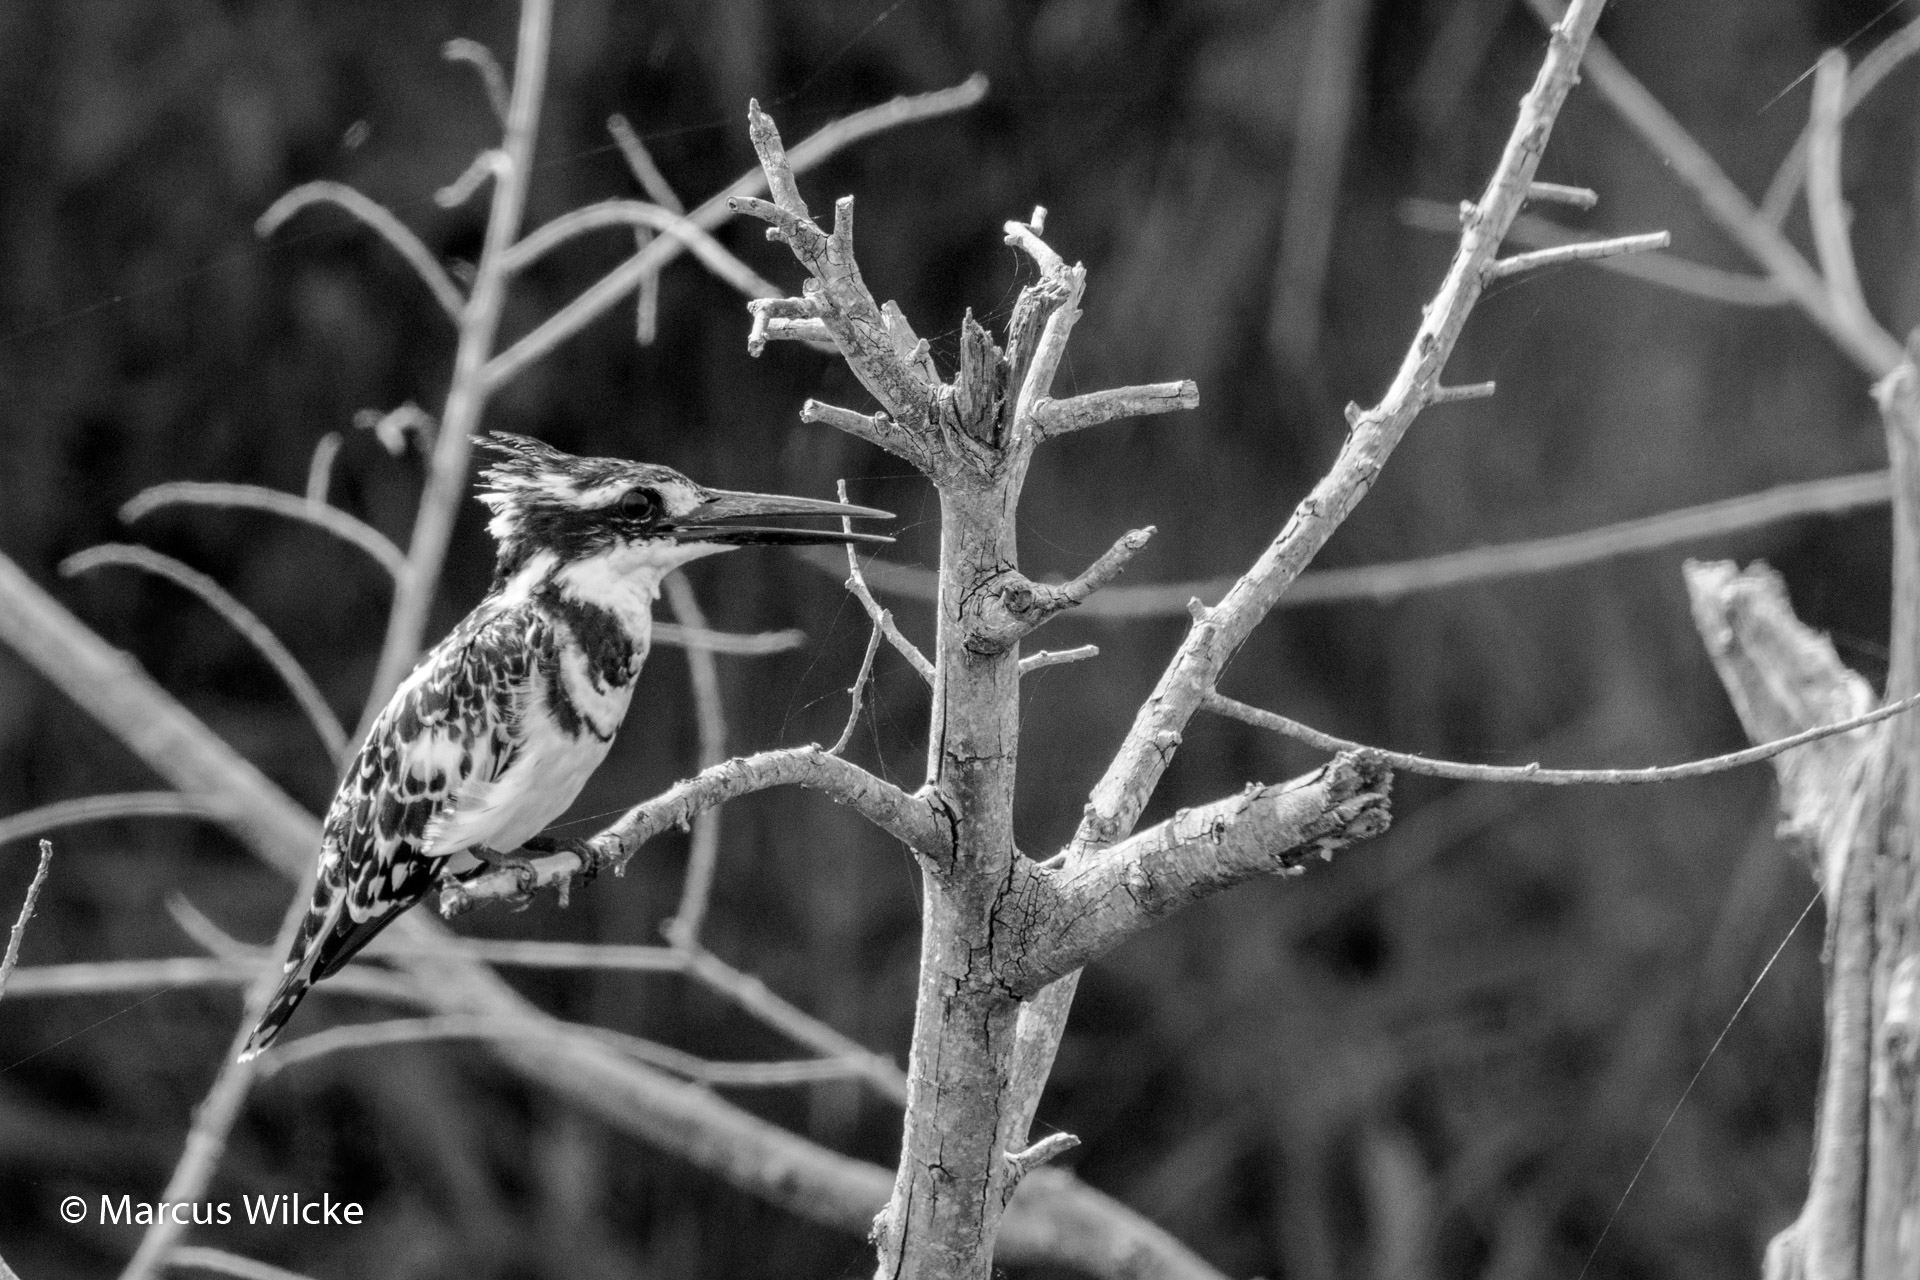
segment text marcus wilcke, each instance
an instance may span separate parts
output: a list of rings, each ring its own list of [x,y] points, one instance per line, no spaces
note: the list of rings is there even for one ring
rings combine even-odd
[[[233,1202],[139,1202],[124,1194],[116,1199],[105,1195],[100,1196],[100,1224],[146,1225],[169,1222],[179,1225],[230,1225],[242,1220],[252,1226],[299,1225],[361,1225],[365,1211],[359,1202],[335,1201],[326,1193],[318,1200],[295,1193],[272,1195],[244,1195],[239,1198],[240,1212],[236,1214]]]

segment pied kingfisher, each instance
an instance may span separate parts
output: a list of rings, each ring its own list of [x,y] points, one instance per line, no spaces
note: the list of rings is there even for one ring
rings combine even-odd
[[[820,500],[709,489],[662,465],[569,455],[525,437],[496,433],[478,443],[500,459],[483,474],[479,497],[494,513],[487,529],[499,543],[495,575],[487,597],[410,673],[381,713],[341,783],[324,823],[314,896],[286,962],[282,981],[241,1054],[244,1061],[270,1045],[313,983],[338,971],[387,924],[427,894],[444,869],[458,874],[480,863],[526,865],[512,850],[561,844],[534,838],[571,803],[605,755],[626,714],[651,639],[651,607],[665,575],[689,561],[744,545],[890,540],[877,535],[735,523],[756,517],[803,515],[889,518],[890,512]]]

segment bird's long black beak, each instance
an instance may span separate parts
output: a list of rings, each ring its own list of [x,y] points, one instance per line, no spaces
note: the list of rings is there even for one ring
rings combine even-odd
[[[684,542],[700,541],[734,545],[808,545],[851,542],[886,543],[894,539],[878,534],[847,532],[840,529],[810,529],[733,522],[780,516],[821,516],[860,519],[892,519],[892,513],[868,507],[800,497],[706,489],[707,501],[672,522],[673,537]]]

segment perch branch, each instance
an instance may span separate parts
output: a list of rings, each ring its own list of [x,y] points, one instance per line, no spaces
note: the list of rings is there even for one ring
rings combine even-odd
[[[591,866],[572,850],[533,858],[532,889],[549,887],[583,873],[612,867],[617,873],[645,841],[674,826],[686,824],[704,810],[740,796],[782,785],[796,785],[825,792],[924,856],[938,856],[947,839],[946,829],[925,799],[911,796],[855,765],[812,746],[771,751],[725,761],[639,805],[591,841],[594,851]],[[439,910],[446,917],[462,914],[483,902],[519,900],[522,896],[520,871],[507,869],[488,871],[442,889]]]

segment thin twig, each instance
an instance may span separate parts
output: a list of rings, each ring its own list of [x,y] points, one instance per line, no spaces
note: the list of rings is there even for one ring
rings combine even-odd
[[[847,577],[844,585],[860,603],[874,625],[917,674],[930,686],[934,683],[934,666],[917,647],[899,629],[891,613],[879,605],[866,581],[852,542],[845,544]],[[849,502],[846,481],[840,478],[837,482],[837,494],[841,503]],[[841,520],[843,532],[852,533],[851,518],[843,516]]]
[[[180,792],[156,791],[97,795],[56,802],[0,818],[0,846],[28,836],[83,823],[141,817],[184,817],[217,820],[224,816],[221,811],[201,798]]]
[[[1429,397],[1429,406],[1489,398],[1496,394],[1497,384],[1491,380],[1469,384],[1451,385],[1435,385]]]
[[[4,955],[0,960],[0,995],[4,994],[10,977],[14,971],[27,924],[33,915],[39,894],[48,872],[53,852],[52,841],[42,838],[39,843],[39,861],[25,895],[20,913],[10,932]]]
[[[455,282],[423,242],[389,210],[350,186],[325,180],[302,184],[281,196],[256,220],[255,231],[261,237],[271,236],[292,215],[315,204],[332,203],[361,220],[390,244],[413,267],[450,319],[461,324],[466,302]]]
[[[125,523],[135,522],[159,508],[172,505],[198,505],[259,510],[308,522],[362,549],[398,580],[405,572],[405,557],[396,544],[373,527],[334,506],[260,486],[220,482],[197,482],[179,481],[152,486],[124,503],[118,514]]]
[[[336,766],[342,762],[348,746],[345,731],[321,691],[295,657],[262,620],[212,578],[167,555],[137,544],[103,544],[75,553],[60,563],[63,576],[72,576],[105,566],[132,567],[163,577],[198,597],[232,627],[273,669],[296,700]]]
[[[1452,552],[1419,559],[1303,573],[1274,607],[1286,608],[1356,601],[1386,602],[1429,591],[1545,573],[1751,530],[1812,515],[1835,515],[1890,502],[1890,473],[1877,471],[1783,485],[1759,492],[1567,534]],[[1182,615],[1192,600],[1217,601],[1233,586],[1233,578],[1216,578],[1164,584],[1112,586],[1078,606],[1078,616],[1110,619]],[[938,589],[935,575],[928,570],[871,559],[863,565],[864,581],[883,593],[931,601]],[[830,549],[802,549],[798,554],[807,564],[838,575],[840,554]]]
[[[1599,198],[1598,193],[1589,188],[1535,180],[1529,186],[1526,197],[1529,202],[1548,202],[1561,204],[1584,210],[1590,210],[1597,206]]]
[[[837,756],[843,753],[850,742],[857,726],[861,709],[864,690],[872,674],[875,657],[884,635],[884,629],[877,619],[872,627],[860,667],[853,683],[848,689],[850,705],[847,721],[840,735],[832,747],[828,749],[828,754]]]
[[[202,1270],[235,1277],[239,1280],[310,1280],[302,1274],[223,1250],[202,1246],[180,1246],[169,1255],[166,1265],[171,1270]]]
[[[457,37],[447,41],[442,50],[443,57],[449,61],[464,62],[474,67],[481,79],[486,97],[498,123],[505,127],[508,121],[510,105],[506,79],[498,60],[487,46],[469,38]]]
[[[1329,735],[1298,722],[1210,691],[1203,697],[1202,705],[1210,711],[1283,735],[1327,752],[1366,751],[1375,753],[1393,769],[1458,780],[1556,785],[1638,785],[1701,777],[1769,760],[1793,748],[1868,726],[1920,705],[1920,694],[1858,716],[1739,751],[1675,765],[1633,769],[1545,769],[1534,763],[1522,766],[1496,766],[1442,760],[1379,749]]]
[[[1850,236],[1850,220],[1841,185],[1841,130],[1847,79],[1846,56],[1839,50],[1829,50],[1817,63],[1810,115],[1807,187],[1809,213],[1817,255],[1833,306],[1850,327],[1866,332],[1879,327],[1867,305],[1856,266]]]
[[[718,859],[721,815],[717,808],[709,808],[694,818],[689,854],[679,905],[664,931],[675,947],[686,948],[695,945],[709,905]],[[689,648],[688,655],[690,685],[693,693],[699,732],[699,762],[702,770],[717,764],[727,756],[727,728],[717,669],[709,652]],[[704,631],[707,627],[705,616],[684,574],[675,573],[666,580],[665,587],[671,609],[684,626]]]
[[[1063,650],[1042,650],[1022,656],[1017,669],[1022,676],[1043,668],[1077,662],[1097,657],[1100,651],[1096,645],[1087,644]]]
[[[1671,241],[1670,233],[1664,231],[1579,242],[1518,254],[1492,261],[1486,269],[1487,278],[1493,281],[1529,271],[1581,261],[1591,261],[1667,248]]]
[[[1595,266],[1655,285],[1722,304],[1746,307],[1777,307],[1792,301],[1784,290],[1770,278],[1724,270],[1664,252],[1657,251],[1595,260]],[[1516,218],[1505,241],[1527,248],[1550,248],[1581,241],[1583,235],[1540,216],[1524,213]],[[1436,200],[1409,198],[1399,203],[1400,218],[1407,225],[1442,234],[1457,235],[1459,227],[1457,206]]]

